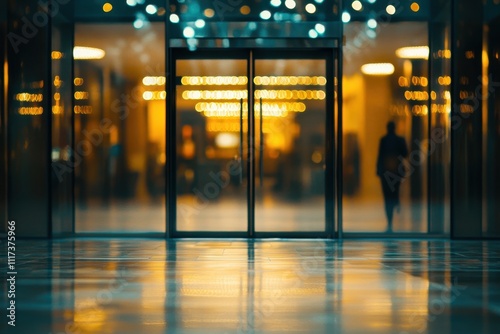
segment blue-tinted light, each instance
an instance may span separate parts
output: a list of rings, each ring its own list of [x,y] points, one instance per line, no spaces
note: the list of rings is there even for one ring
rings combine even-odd
[[[367,26],[372,29],[375,29],[377,26],[377,22],[376,20],[372,18],[373,19],[369,19],[367,22]]]
[[[139,29],[143,28],[145,24],[144,20],[143,20],[139,18],[137,19],[133,22],[133,24],[134,28]]]
[[[145,9],[148,14],[153,15],[157,13],[157,7],[155,5],[151,5],[151,4],[145,7],[147,8]]]
[[[183,33],[184,37],[189,38],[193,38],[195,34],[195,32],[193,28],[188,26],[184,28]]]
[[[271,18],[271,14],[270,11],[266,10],[265,10],[260,13],[260,17],[264,20],[269,20],[267,19]]]
[[[289,9],[294,9],[296,6],[296,2],[293,0],[286,0],[285,2],[285,6]]]
[[[171,14],[169,18],[172,23],[178,23],[180,20],[179,16],[176,14]]]
[[[342,21],[343,23],[347,23],[350,22],[351,18],[351,15],[347,12],[343,12],[342,15]]]
[[[309,31],[309,37],[312,38],[317,38],[318,36],[318,32],[316,30],[312,29],[310,30]]]
[[[281,4],[281,0],[271,0],[270,3],[271,5],[275,7],[279,7]]]
[[[195,26],[198,28],[203,28],[205,25],[205,21],[203,19],[199,19],[195,21]]]
[[[317,23],[315,26],[315,30],[320,34],[324,34],[326,29],[325,30],[325,26],[323,24]]]

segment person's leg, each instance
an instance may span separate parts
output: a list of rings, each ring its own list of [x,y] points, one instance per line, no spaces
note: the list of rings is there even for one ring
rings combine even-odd
[[[392,199],[390,198],[394,195],[392,195],[391,187],[385,178],[381,178],[382,188],[384,199],[384,203],[385,211],[388,223],[388,231],[392,231],[393,208]]]

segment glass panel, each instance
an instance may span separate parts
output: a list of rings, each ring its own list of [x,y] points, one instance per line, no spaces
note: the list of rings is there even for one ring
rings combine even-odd
[[[427,23],[411,22],[389,23],[377,30],[370,30],[364,23],[354,22],[346,25],[345,34],[349,45],[344,49],[343,108],[343,228],[345,232],[427,232],[427,196],[428,104],[430,97],[427,74],[428,68],[428,32]],[[389,122],[395,127],[394,133],[387,129]],[[411,49],[400,49],[409,46],[418,47]],[[381,138],[387,135],[383,145]],[[361,67],[371,63],[372,67]]]
[[[104,24],[75,24],[75,45],[97,49],[76,51],[74,87],[75,139],[75,161],[76,231],[81,232],[165,232],[165,138],[166,108],[164,23],[150,22],[139,30],[130,23]]]
[[[255,131],[256,143],[256,186],[255,231],[325,231],[325,135],[326,103],[326,61],[322,59],[292,59],[268,60],[256,59],[255,64],[255,102],[256,126]]]
[[[176,65],[177,84],[176,91],[177,164],[177,231],[247,231],[247,218],[246,179],[240,170],[242,159],[246,160],[246,128],[248,107],[247,102],[247,61],[240,59],[209,59],[177,60]]]
[[[73,137],[72,83],[73,79],[73,59],[72,55],[73,43],[73,23],[66,20],[68,14],[72,13],[73,8],[69,4],[64,8],[67,13],[58,12],[53,19],[51,40],[52,46],[51,56],[52,60],[52,95],[51,99],[52,117],[52,147],[51,162],[52,170],[51,175],[52,197],[52,231],[54,235],[74,232],[73,211],[73,179],[74,171],[70,159]]]

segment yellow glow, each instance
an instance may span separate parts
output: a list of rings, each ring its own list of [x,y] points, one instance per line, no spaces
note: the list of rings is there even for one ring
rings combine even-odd
[[[394,66],[390,63],[372,63],[368,64],[362,65],[361,70],[365,75],[389,75],[394,73]]]
[[[55,101],[59,101],[60,99],[60,93],[55,93],[54,95],[54,99]]]
[[[444,50],[438,50],[437,54],[437,58],[451,59],[451,50],[446,49]]]
[[[207,18],[211,18],[213,17],[215,13],[213,9],[209,8],[208,8],[204,10],[204,14]]]
[[[410,7],[412,11],[417,12],[419,11],[420,7],[418,3],[417,2],[413,2]]]
[[[74,59],[88,59],[86,60],[95,59],[100,59],[104,58],[105,54],[105,51],[101,49],[97,48],[80,46],[75,46],[73,50],[73,55]]]
[[[61,81],[59,76],[55,76],[54,81],[53,83],[56,88],[57,88],[61,87],[62,83],[62,79]]]
[[[239,143],[239,137],[234,133],[223,133],[225,132],[218,134],[215,138],[215,145],[221,148],[227,148],[238,147]]]
[[[182,85],[239,85],[246,85],[248,80],[246,76],[183,76],[181,80]]]
[[[64,112],[64,108],[63,106],[55,105],[53,106],[52,107],[52,113],[57,115],[58,114],[62,114]]]
[[[256,76],[254,79],[254,83],[257,85],[325,85],[327,81],[325,77],[321,76]]]
[[[195,107],[195,111],[202,113],[207,117],[231,117],[240,118],[240,103],[232,102],[198,102]],[[291,112],[296,112],[300,113],[306,111],[306,105],[301,102],[291,102],[269,103],[262,103],[263,114],[264,116],[275,117],[286,117]],[[246,118],[248,114],[248,102],[243,102],[243,117]],[[260,117],[260,103],[255,103],[254,108],[256,113],[256,117]]]
[[[164,76],[147,76],[143,78],[142,83],[147,86],[162,85],[160,86],[165,85],[166,81],[166,77]]]
[[[85,91],[76,91],[74,94],[74,98],[77,100],[85,100],[89,99],[89,93]]]
[[[43,114],[43,107],[20,107],[22,108],[18,108],[18,113],[21,115],[39,115]]]
[[[240,9],[240,13],[244,15],[248,15],[251,11],[250,7],[245,5],[246,6],[242,6]]]
[[[43,94],[39,94],[23,93],[17,93],[15,97],[16,100],[22,102],[39,102],[43,101]]]
[[[451,84],[451,77],[449,76],[439,76],[438,79],[438,84],[441,85],[446,86]]]
[[[103,6],[103,11],[107,13],[108,12],[112,11],[113,7],[112,4],[108,3],[105,3]]]
[[[424,101],[429,99],[429,94],[425,91],[405,91],[404,95],[406,99],[406,100],[419,101]]]
[[[427,46],[413,46],[409,47],[403,47],[396,50],[396,54],[399,58],[408,59],[428,59],[429,53],[429,47]]]
[[[77,114],[91,114],[93,110],[92,106],[79,105],[75,105],[77,106],[74,106],[74,113]]]
[[[79,86],[83,85],[84,81],[84,79],[82,78],[76,77],[74,80],[74,84],[75,86]]]
[[[52,51],[51,56],[52,59],[55,60],[61,59],[63,56],[62,52],[58,51]]]
[[[145,91],[143,94],[143,99],[148,101],[151,100],[165,100],[166,98],[166,91]]]

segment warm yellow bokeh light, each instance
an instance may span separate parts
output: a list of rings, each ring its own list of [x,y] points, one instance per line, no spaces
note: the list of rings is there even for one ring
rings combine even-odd
[[[414,2],[413,2],[410,7],[412,11],[417,12],[419,11],[420,7],[418,3]]]
[[[103,6],[103,11],[107,13],[108,12],[112,11],[113,7],[110,3],[105,3]]]
[[[248,15],[251,11],[250,7],[246,5],[244,7],[243,5],[240,9],[240,13],[244,15]]]
[[[208,8],[204,10],[204,15],[208,18],[212,18],[215,14],[214,10],[210,8]]]

